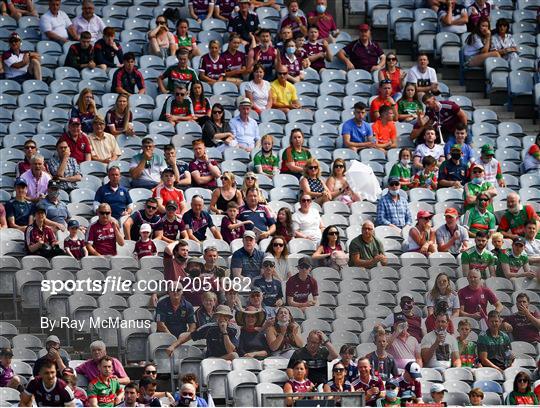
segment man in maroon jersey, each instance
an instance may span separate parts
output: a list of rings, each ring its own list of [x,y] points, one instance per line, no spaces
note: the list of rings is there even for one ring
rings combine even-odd
[[[216,161],[208,158],[206,147],[202,139],[198,139],[192,142],[192,146],[194,154],[194,160],[189,165],[189,170],[191,173],[193,182],[193,186],[208,188],[213,188],[217,187],[217,179],[221,176],[221,172]]]
[[[274,76],[273,72],[277,64],[277,50],[272,43],[271,32],[266,29],[261,29],[259,32],[259,45],[249,52],[248,61],[248,67],[251,69],[255,64],[259,63],[265,68],[265,73],[264,80],[273,80]]]
[[[33,406],[32,401],[34,398],[36,406],[56,407],[75,406],[74,395],[72,390],[65,381],[57,377],[57,371],[54,361],[47,361],[41,366],[40,375],[29,382],[26,388],[21,395],[19,406],[24,407],[29,407]]]
[[[424,94],[422,101],[426,106],[425,119],[419,120],[415,126],[415,128],[426,128],[431,122],[435,128],[439,130],[440,134],[445,142],[453,136],[457,125],[460,123],[466,126],[468,122],[467,115],[456,103],[448,100],[438,101],[434,95],[428,92]],[[466,142],[469,143],[468,139]]]
[[[310,67],[318,71],[323,68],[325,68],[325,60],[331,61],[331,56],[328,50],[328,44],[326,40],[319,40],[319,28],[316,26],[310,26],[308,33],[308,41],[303,45],[303,49],[304,49],[310,62]]]
[[[117,254],[116,245],[124,246],[124,239],[122,235],[117,221],[112,218],[110,204],[103,203],[99,205],[97,212],[98,214],[98,220],[90,226],[88,230],[87,243],[87,249],[90,255],[99,256],[113,256]]]
[[[355,391],[363,390],[365,393],[366,405],[371,406],[376,406],[376,401],[380,396],[381,391],[385,388],[382,379],[379,377],[375,377],[371,376],[371,365],[369,359],[363,357],[358,359],[357,363],[359,376],[351,381],[351,383],[354,387]]]

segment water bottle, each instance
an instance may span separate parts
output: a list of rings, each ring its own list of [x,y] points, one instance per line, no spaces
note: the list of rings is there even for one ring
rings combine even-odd
[[[511,367],[513,356],[511,349],[508,348],[505,352],[504,355],[504,362],[505,368]]]

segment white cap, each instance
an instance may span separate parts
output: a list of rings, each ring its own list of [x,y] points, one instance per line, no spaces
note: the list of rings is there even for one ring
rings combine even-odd
[[[49,336],[48,336],[45,343],[52,342],[56,342],[54,343],[60,344],[60,339],[55,335],[51,335]]]
[[[151,232],[152,230],[151,226],[149,225],[151,224],[145,223],[143,224],[142,224],[140,228],[140,232]]]
[[[448,392],[448,391],[444,385],[440,383],[434,383],[431,385],[430,392],[430,393],[439,392]]]

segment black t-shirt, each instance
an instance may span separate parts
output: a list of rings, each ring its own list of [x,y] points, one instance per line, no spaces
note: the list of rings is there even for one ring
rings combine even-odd
[[[308,378],[315,384],[319,384],[326,383],[328,380],[327,370],[328,364],[329,350],[325,347],[320,347],[315,356],[312,356],[304,346],[294,352],[289,361],[287,369],[288,368],[292,369],[296,361],[303,360],[307,362],[308,370]]]
[[[133,223],[130,231],[131,235],[131,240],[135,241],[139,240],[140,236],[139,231],[142,224],[147,223],[151,225],[152,231],[162,230],[163,229],[160,216],[156,214],[151,218],[148,218],[144,210],[140,210],[135,212],[130,216],[133,221]]]
[[[197,340],[206,339],[207,348],[206,357],[221,357],[228,353],[227,352],[224,343],[224,337],[217,323],[213,322],[200,327],[194,332],[192,333],[191,338],[196,341]],[[229,326],[227,330],[231,342],[238,348],[238,328]]]

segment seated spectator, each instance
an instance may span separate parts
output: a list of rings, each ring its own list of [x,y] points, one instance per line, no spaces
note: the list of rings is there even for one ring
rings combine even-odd
[[[49,8],[47,12],[42,15],[40,19],[40,29],[42,40],[47,40],[57,42],[64,45],[70,38],[77,39],[78,37],[74,26],[66,13],[60,9],[61,5],[61,0],[49,0],[48,4]]]
[[[412,363],[422,364],[421,351],[420,346],[416,338],[408,332],[407,318],[403,315],[398,315],[394,320],[392,333],[388,338],[389,347],[388,352],[394,359],[398,369],[405,369],[402,381],[415,384],[417,383],[411,378],[408,369]],[[415,391],[420,389],[415,387]]]
[[[398,377],[399,373],[394,358],[387,352],[388,344],[387,334],[382,332],[375,335],[375,340],[376,350],[368,354],[366,357],[370,364],[371,368],[371,375],[374,377],[380,377],[383,381],[387,381],[394,377]]]
[[[194,309],[190,302],[183,297],[182,288],[178,287],[177,289],[172,288],[168,291],[168,295],[161,298],[158,302],[156,308],[156,312],[157,332],[169,333],[177,337],[182,333],[187,332],[193,333],[196,329],[195,314]]]
[[[287,240],[281,235],[274,235],[266,249],[266,253],[273,256],[275,265],[275,276],[277,276],[280,281],[285,282],[291,275],[289,270]],[[285,210],[290,211],[286,207],[278,211],[276,226],[277,224],[278,226],[280,218],[288,218],[289,223],[292,223],[290,212],[287,214]],[[276,234],[279,234],[279,226],[277,228]],[[292,224],[291,225],[292,230]]]
[[[118,220],[123,216],[130,215],[133,209],[133,204],[128,189],[120,185],[121,175],[119,167],[113,165],[108,168],[107,176],[109,181],[98,188],[95,195],[94,202],[94,210],[95,212],[101,203],[106,203],[110,205],[113,218]]]
[[[198,308],[195,314],[197,327],[200,327],[206,324],[213,322],[214,318],[215,309],[218,304],[218,299],[216,293],[212,292],[204,292],[202,295],[202,306]]]
[[[328,226],[323,230],[320,244],[312,256],[313,259],[318,261],[320,265],[333,268],[339,270],[340,266],[337,262],[342,260],[337,258],[342,258],[345,254],[340,243],[339,230],[334,226]]]
[[[77,102],[77,106],[72,108],[70,113],[70,117],[79,119],[81,123],[81,127],[83,132],[89,134],[93,129],[92,125],[94,119],[97,114],[97,110],[94,99],[94,96],[90,88],[84,88],[80,93]]]
[[[236,325],[232,325],[231,320],[233,316],[229,307],[224,305],[219,305],[214,313],[215,321],[198,328],[193,332],[186,332],[181,334],[166,350],[169,355],[173,353],[176,348],[190,340],[196,340],[206,339],[207,350],[206,351],[206,357],[215,357],[227,360],[232,360],[238,357],[237,351],[238,343],[238,335],[239,331]]]
[[[181,160],[177,160],[176,155],[176,149],[173,144],[169,144],[164,146],[164,154],[166,165],[173,171],[175,179],[175,186],[182,187],[191,186],[191,174],[189,171],[189,165],[185,162]]]
[[[60,340],[56,335],[51,335],[46,338],[45,343],[45,349],[47,352],[46,354],[36,360],[33,367],[33,375],[38,376],[45,362],[53,362],[57,372],[62,373],[69,365],[69,360],[60,354],[61,344]]]
[[[254,148],[260,146],[260,137],[258,124],[250,115],[252,103],[248,98],[243,98],[239,104],[239,115],[230,120],[230,127],[238,146],[248,152],[252,152]]]
[[[98,68],[105,70],[112,68],[121,67],[124,54],[120,42],[115,39],[115,28],[111,27],[106,27],[103,31],[103,37],[94,43],[94,60]]]
[[[422,169],[416,173],[413,179],[413,186],[428,189],[433,191],[437,189],[437,185],[438,181],[437,176],[438,173],[437,162],[432,156],[425,156],[422,160]]]
[[[127,407],[131,406],[136,407],[138,403],[138,399],[140,398],[140,394],[139,387],[135,382],[131,382],[124,387],[124,401],[122,404]]]
[[[324,227],[319,212],[311,206],[312,200],[311,196],[309,194],[303,193],[300,200],[300,208],[292,215],[293,226],[295,238],[301,238],[308,239],[318,244],[320,241]]]
[[[282,71],[285,67],[287,71],[286,80],[294,84],[300,82],[304,79],[305,73],[302,69],[306,67],[305,66],[304,60],[296,55],[297,48],[294,40],[290,39],[285,42],[284,53],[279,55],[279,62],[278,67],[276,70],[278,74],[278,81]]]
[[[529,221],[525,226],[525,233],[524,237],[525,243],[525,251],[529,258],[530,264],[536,264],[540,263],[540,239],[536,238],[538,235],[538,225],[536,221]]]
[[[508,61],[510,61],[515,58],[519,57],[517,45],[513,37],[509,32],[509,28],[510,26],[509,21],[504,18],[499,18],[496,23],[495,34],[491,38],[491,44],[490,51],[494,51],[498,52],[501,57]],[[485,2],[486,6],[490,6],[490,3]]]
[[[205,96],[204,89],[201,82],[194,82],[191,87],[189,96],[191,100],[192,104],[193,112],[195,119],[199,124],[203,124],[209,119],[211,112],[211,105],[209,100]]]
[[[398,177],[391,176],[388,181],[388,193],[380,198],[377,205],[377,212],[376,221],[377,225],[386,225],[396,227],[400,229],[407,225],[412,225],[412,218],[407,199],[400,194],[400,182]]]
[[[468,393],[469,399],[471,406],[483,406],[484,392],[480,389],[482,388],[475,387]]]
[[[230,19],[228,25],[228,33],[236,33],[240,35],[241,43],[245,45],[251,44],[252,48],[254,47],[254,38],[253,36],[259,27],[259,19],[256,13],[251,11],[251,5],[255,8],[265,5],[263,1],[253,1],[253,4],[248,0],[239,0],[239,7],[238,14]],[[275,0],[269,0],[266,3],[274,4]]]
[[[506,397],[505,405],[515,406],[520,405],[538,405],[540,400],[533,390],[532,385],[532,381],[529,374],[525,371],[521,371],[515,376],[513,384],[513,389]]]
[[[123,246],[124,244],[124,238],[121,233],[119,225],[117,221],[111,217],[111,208],[108,204],[104,203],[99,205],[97,210],[98,218],[88,229],[86,242],[87,241],[86,247],[90,255],[95,256],[113,256],[117,255],[116,245]],[[125,239],[130,239],[127,235]]]
[[[189,170],[191,174],[193,182],[193,186],[208,188],[213,188],[217,187],[217,179],[221,176],[221,172],[216,161],[208,158],[208,154],[204,143],[202,139],[198,139],[192,142],[192,146],[194,154],[194,160],[189,165]]]
[[[447,332],[450,317],[445,312],[440,312],[436,317],[436,329],[426,334],[421,343],[421,353],[424,367],[433,368],[443,371],[451,367],[461,367],[461,362],[457,340]]]
[[[463,275],[467,277],[472,270],[475,270],[481,274],[482,278],[495,277],[495,267],[497,263],[497,258],[489,251],[486,248],[488,241],[488,235],[486,231],[478,231],[475,236],[475,246],[463,252],[461,259]]]
[[[17,21],[24,16],[31,16],[38,17],[38,13],[34,5],[32,0],[28,0],[18,1],[9,0],[4,3],[6,12]],[[4,12],[1,14],[5,14]]]
[[[478,355],[477,351],[476,342],[468,339],[468,337],[472,330],[471,327],[471,323],[465,319],[461,319],[458,324],[458,330],[459,334],[457,337],[458,346],[460,355],[461,363],[461,367],[465,367],[472,368],[478,366]]]
[[[8,228],[17,229],[24,233],[27,226],[33,224],[33,220],[34,204],[27,199],[28,184],[23,178],[17,178],[14,183],[15,197],[13,198],[5,204],[6,219]]]
[[[355,389],[347,379],[346,374],[346,369],[342,362],[339,361],[333,365],[332,370],[332,379],[323,386],[323,392],[355,392]],[[335,400],[336,404],[341,404],[341,397],[328,397],[328,399]]]
[[[234,174],[230,172],[224,172],[220,178],[223,186],[217,188],[213,191],[209,208],[214,214],[224,214],[229,211],[228,203],[234,202],[238,207],[243,204],[242,196],[242,192],[237,188]]]
[[[300,33],[304,36],[306,36],[308,32],[307,24],[307,20],[302,10],[299,9],[299,3],[297,0],[293,0],[288,3],[287,8],[288,12],[285,18],[281,22],[281,27],[290,27],[293,33],[293,34]]]
[[[397,147],[397,129],[394,120],[395,114],[393,109],[389,106],[384,105],[379,108],[379,117],[372,125],[373,136],[377,148],[384,151]]]
[[[271,107],[282,111],[287,114],[292,109],[300,109],[301,105],[298,99],[296,89],[287,79],[288,73],[288,68],[281,64],[277,69],[278,78],[272,82],[268,99]],[[259,68],[259,77],[261,73],[260,70],[263,68]],[[268,108],[268,105],[262,109]]]
[[[276,265],[274,255],[268,254],[264,257],[262,265],[261,276],[257,278],[253,281],[253,289],[259,289],[263,297],[262,301],[264,306],[274,308],[282,306],[284,304],[283,295],[282,284],[281,280],[277,279],[276,278],[277,273],[275,269]],[[276,314],[272,310],[272,315]],[[266,317],[269,318],[268,314]]]
[[[240,207],[238,220],[243,221],[250,220],[253,222],[245,226],[247,230],[255,230],[257,233],[257,239],[259,240],[267,238],[275,233],[276,229],[274,217],[267,206],[260,203],[260,190],[255,186],[247,188],[245,195],[245,204],[241,207]]]
[[[189,67],[189,55],[187,51],[181,48],[176,51],[176,56],[178,60],[178,64],[169,66],[157,79],[159,91],[164,94],[169,93],[173,93],[177,85],[184,85],[188,90],[194,81],[198,81],[198,77],[196,71]],[[167,86],[165,86],[165,80],[167,80]]]
[[[189,239],[198,242],[204,241],[206,238],[208,228],[210,230],[215,239],[222,239],[221,233],[214,224],[212,218],[208,212],[204,210],[204,201],[202,197],[198,195],[192,197],[191,205],[191,209],[185,212],[183,216],[183,221],[185,224],[187,233]]]
[[[412,188],[417,187],[416,181],[412,178],[411,167],[411,153],[410,149],[406,148],[400,149],[398,157],[399,161],[393,165],[389,174],[389,177],[398,177],[401,184],[401,188],[406,191]]]
[[[464,199],[464,209],[468,210],[472,208],[477,204],[477,200],[480,193],[486,193],[490,199],[487,209],[488,211],[493,212],[493,207],[492,200],[497,194],[497,190],[493,184],[485,179],[485,174],[484,167],[480,164],[474,163],[471,167],[471,181],[465,184],[463,197]]]
[[[496,219],[494,214],[487,209],[490,201],[490,196],[486,193],[479,193],[477,196],[476,205],[465,213],[463,221],[463,224],[468,231],[469,237],[474,238],[478,231],[486,231],[489,237],[496,229]]]
[[[160,216],[157,214],[158,202],[156,198],[152,197],[146,200],[144,208],[134,212],[124,221],[123,228],[126,239],[136,241],[140,238],[139,231],[143,224],[149,224],[152,228],[154,239],[160,239],[163,233],[163,229]]]
[[[414,83],[407,83],[404,89],[404,93],[402,97],[397,101],[398,111],[398,120],[401,122],[415,123],[420,113],[423,113],[424,107],[420,100],[420,94],[417,87]]]
[[[445,224],[441,225],[436,231],[437,244],[439,252],[448,252],[455,256],[456,256],[468,249],[468,233],[467,229],[458,223],[459,213],[455,208],[447,208],[444,213],[445,219]]]
[[[178,51],[186,52],[193,57],[200,55],[200,51],[197,45],[196,37],[189,34],[189,23],[187,19],[180,18],[176,24],[176,39],[178,48],[176,53],[170,55],[176,55],[178,58]]]
[[[372,367],[368,357],[360,357],[357,362],[358,370],[358,377],[354,379],[351,384],[356,391],[365,391],[366,406],[374,406],[377,399],[380,396],[384,386],[383,382],[380,375],[372,376]]]
[[[104,118],[98,114],[93,120],[93,132],[88,135],[91,147],[91,156],[92,160],[108,164],[117,160],[122,154],[121,150],[115,137],[111,134],[104,131],[106,126]]]
[[[258,174],[264,174],[269,177],[279,174],[279,159],[273,152],[273,143],[274,141],[272,135],[266,134],[261,139],[261,150],[254,155],[253,163],[255,170]]]
[[[367,219],[362,225],[361,235],[360,235],[352,240],[349,246],[349,266],[355,266],[370,269],[376,266],[380,262],[384,267],[387,263],[387,260],[382,242],[375,237],[374,232],[375,228],[373,223]]]
[[[359,27],[359,39],[350,43],[344,48],[337,53],[337,57],[346,64],[346,70],[361,69],[371,72],[382,69],[385,65],[385,56],[383,51],[379,45],[371,39],[371,33],[369,25],[365,24],[361,24]]]
[[[238,221],[237,217],[239,211],[238,209],[239,207],[237,203],[232,201],[227,204],[227,209],[226,214],[222,220],[221,225],[221,234],[224,240],[229,244],[233,241],[237,239],[242,238],[245,232],[245,225],[252,224],[252,221],[248,220],[242,221]]]
[[[525,293],[519,293],[516,298],[516,304],[517,312],[509,316],[505,316],[503,325],[501,326],[505,333],[511,333],[514,341],[522,341],[533,344],[540,342],[540,313],[536,310],[530,308],[530,301],[529,296]]]
[[[479,25],[482,18],[489,19],[490,13],[492,6],[488,0],[474,0],[471,5],[467,7],[468,17],[468,31],[474,31],[474,28]]]
[[[112,87],[111,92],[121,94],[126,94],[130,95],[137,94],[146,94],[146,89],[145,82],[142,74],[135,65],[135,55],[130,52],[123,55],[123,66],[117,69],[114,73],[112,80]]]
[[[241,311],[237,311],[235,320],[240,328],[240,332],[238,348],[238,353],[240,357],[251,358],[263,358],[268,356],[268,348],[264,332],[262,328],[265,321],[265,313],[261,310],[257,310],[254,306],[249,306]]]
[[[514,359],[514,355],[511,351],[511,342],[509,336],[504,332],[500,330],[502,322],[499,310],[491,310],[487,316],[487,323],[488,329],[479,335],[477,344],[480,361],[483,367],[488,367],[493,368],[501,372],[512,365]]]
[[[465,59],[465,64],[472,67],[483,66],[486,59],[492,57],[500,57],[499,51],[489,51],[491,47],[491,31],[489,18],[485,17],[481,17],[474,29],[469,35],[465,41],[465,45],[463,51]]]
[[[285,307],[279,307],[273,324],[268,327],[266,335],[267,344],[272,356],[277,357],[283,357],[289,359],[297,349],[304,346],[304,342],[301,336],[300,326],[295,321],[289,310]]]
[[[437,245],[435,241],[435,231],[431,226],[431,221],[434,215],[428,211],[420,210],[417,214],[417,223],[409,230],[408,241],[408,252],[419,252],[426,256],[426,257],[437,251]]]
[[[287,374],[290,379],[294,379],[297,368],[297,362],[302,361],[310,368],[307,374],[309,381],[316,385],[324,384],[328,381],[327,372],[327,364],[339,356],[333,345],[322,331],[318,330],[311,330],[308,335],[306,346],[302,347],[295,351],[289,360],[287,370]],[[302,392],[299,390],[292,390],[298,392]]]
[[[314,69],[318,71],[325,68],[325,61],[331,61],[332,57],[328,45],[327,41],[324,39],[320,40],[320,31],[318,27],[313,25],[314,26],[309,27],[308,34],[308,41],[303,45],[303,49],[306,54],[306,58],[309,60],[309,66]]]
[[[319,163],[316,158],[311,158],[306,161],[302,178],[300,180],[300,190],[303,195],[307,195],[320,205],[321,205],[325,202],[332,200],[331,194],[328,188],[321,178],[321,171]]]
[[[208,46],[209,52],[201,57],[199,68],[199,79],[212,85],[217,82],[226,80],[225,79],[226,62],[221,52],[221,46],[218,40],[211,40]]]
[[[440,22],[442,32],[450,32],[460,34],[467,32],[468,16],[467,10],[463,5],[457,4],[457,0],[448,0],[446,4],[441,4],[438,13],[438,18]]]
[[[77,377],[75,371],[70,367],[68,367],[62,371],[62,378],[66,383],[73,391],[74,397],[75,406],[86,406],[88,399],[86,391],[80,387],[77,386]]]
[[[60,247],[52,228],[46,225],[46,211],[45,207],[38,205],[36,208],[34,216],[34,222],[26,228],[25,235],[25,242],[27,251],[29,255],[37,255],[42,256],[48,259],[58,255],[63,255],[64,251]]]
[[[529,173],[540,170],[540,133],[538,133],[535,140],[535,143],[531,145],[526,154],[523,162],[523,166],[525,173]]]
[[[23,51],[21,49],[22,39],[18,33],[14,32],[9,37],[9,49],[1,54],[1,59],[4,67],[6,79],[13,80],[21,84],[25,81],[30,79],[41,80],[42,78],[40,56],[37,52]]]
[[[421,389],[422,385],[418,379],[422,378],[421,369],[421,363],[411,361],[404,367],[404,371],[402,375],[396,379],[398,383],[398,395],[401,400],[406,403],[407,399],[410,402],[422,403],[422,391]]]
[[[40,370],[39,375],[30,380],[24,390],[20,395],[19,406],[30,407],[34,404],[38,406],[44,406],[51,405],[52,400],[59,406],[74,406],[74,396],[73,392],[66,382],[57,376],[57,370],[52,361],[43,364]]]
[[[253,50],[248,53],[248,59],[250,62],[248,66],[253,66],[253,71],[254,80],[256,79],[255,75],[257,66],[261,65],[264,71],[264,80],[268,81],[274,78],[274,70],[277,65],[277,60],[278,52],[272,43],[272,39],[271,32],[268,30],[263,28],[258,31],[258,45]],[[246,96],[251,98],[246,92]]]
[[[158,15],[156,18],[156,27],[148,32],[149,43],[149,50],[151,54],[161,57],[165,59],[169,56],[174,56],[178,47],[176,39],[169,29],[167,18],[163,15]]]
[[[417,60],[417,64],[415,65],[407,72],[406,83],[410,83],[416,85],[416,91],[418,94],[420,100],[424,94],[429,92],[435,95],[439,95],[438,81],[435,69],[429,66],[429,58],[427,54],[423,53],[419,53]]]
[[[219,0],[215,2],[214,11],[214,17],[223,21],[227,24],[232,18],[233,13],[238,9],[238,0]]]
[[[34,154],[30,160],[30,168],[20,175],[20,179],[24,181],[27,185],[27,192],[26,196],[28,200],[34,203],[42,199],[46,195],[49,181],[53,178],[45,171],[45,166],[44,157],[38,154]]]
[[[134,136],[134,131],[132,122],[133,120],[133,116],[129,106],[129,94],[120,94],[116,99],[114,106],[107,111],[105,119],[109,133],[116,137],[123,134],[127,136]]]
[[[497,261],[501,255],[506,252],[506,250],[503,246],[505,242],[504,241],[504,237],[501,232],[496,232],[492,234],[491,233],[491,238],[493,249],[491,250],[492,254],[496,257]]]
[[[194,19],[197,23],[201,24],[203,20],[212,18],[214,13],[214,9],[215,3],[210,0],[197,0],[189,4],[188,9],[190,17]]]
[[[400,406],[401,404],[401,400],[398,396],[400,391],[399,383],[397,379],[393,378],[386,382],[385,386],[384,397],[380,398],[375,402],[377,406],[395,406],[393,405]]]
[[[350,188],[345,176],[346,170],[345,160],[338,158],[334,160],[332,167],[332,172],[330,176],[326,181],[326,186],[331,194],[332,200],[336,200],[344,203],[348,205],[361,200],[361,196],[350,189]]]
[[[287,244],[294,236],[294,233],[292,221],[292,214],[290,208],[282,207],[278,212],[276,220],[276,234],[283,236]]]
[[[492,290],[482,285],[481,272],[476,269],[471,269],[468,274],[467,278],[469,285],[464,287],[458,291],[458,295],[460,303],[460,317],[470,317],[478,321],[484,319],[487,315],[486,309],[488,303],[492,304],[495,308],[496,311],[500,311],[504,308],[502,304],[497,298]],[[479,238],[477,234],[476,241]]]
[[[384,319],[381,325],[384,327],[393,327],[396,321],[401,319],[402,317],[406,319],[409,332],[416,340],[421,341],[425,333],[422,326],[422,320],[421,315],[415,307],[414,297],[409,293],[403,293],[401,296],[399,305],[401,309],[399,312],[395,312]]]
[[[197,390],[196,386],[190,383],[182,383],[179,392],[176,393],[178,396],[177,400],[174,406],[192,406],[205,407],[209,405],[203,398],[196,396],[196,390]]]
[[[226,81],[234,83],[238,86],[242,83],[244,75],[248,74],[246,55],[245,53],[239,50],[239,48],[242,43],[240,35],[232,32],[229,36],[229,40],[227,50],[221,54],[225,64],[225,71],[224,76]]]
[[[100,359],[98,366],[98,375],[88,383],[88,401],[90,406],[106,406],[112,402],[114,405],[118,405],[124,398],[124,392],[117,377],[113,375],[113,362],[112,358],[108,356],[105,356]]]
[[[186,121],[194,121],[195,117],[193,109],[193,105],[191,100],[188,96],[188,89],[183,85],[177,85],[174,90],[174,95],[168,97],[164,104],[159,118],[160,120],[169,122],[171,125],[176,126],[176,124]]]
[[[407,72],[403,70],[398,66],[398,62],[397,55],[393,53],[387,53],[385,61],[385,65],[383,69],[379,71],[378,75],[379,81],[387,80],[391,81],[392,88],[391,97],[396,101],[401,98],[402,94],[403,85]]]
[[[88,251],[86,248],[86,243],[84,239],[80,239],[78,234],[81,229],[78,221],[74,219],[67,222],[67,228],[69,235],[64,241],[64,249],[66,254],[78,260],[88,256]]]
[[[257,176],[252,172],[250,171],[244,174],[243,183],[241,187],[241,192],[242,198],[245,202],[247,195],[248,189],[253,188],[258,192],[258,203],[263,205],[267,202],[262,190],[259,186]]]
[[[391,96],[392,92],[392,84],[390,79],[384,79],[380,81],[379,86],[378,96],[371,101],[370,112],[370,120],[373,122],[380,118],[380,108],[383,106],[387,106],[391,108],[397,118],[397,113],[396,104],[394,100]]]
[[[291,366],[286,370],[291,372],[289,379],[283,386],[283,391],[285,394],[304,393],[315,392],[317,386],[309,379],[308,374],[311,370],[308,371],[308,365],[306,361],[301,359],[292,360],[291,358],[289,365]],[[285,403],[288,408],[294,406],[294,401],[305,399],[307,397],[287,397]],[[326,377],[323,382],[326,382]]]
[[[298,273],[292,276],[287,280],[286,287],[286,295],[287,305],[296,307],[305,311],[308,307],[317,305],[319,293],[318,288],[318,283],[310,274],[313,267],[310,257],[302,257],[298,263]]]
[[[232,132],[228,121],[224,119],[224,108],[221,104],[217,103],[212,106],[211,114],[208,120],[207,119],[202,127],[202,135],[203,145],[207,147],[216,147],[221,151],[222,151],[229,146],[233,147],[237,145],[236,140]]]
[[[507,195],[507,209],[502,216],[499,223],[499,229],[505,238],[512,239],[524,236],[526,232],[526,224],[529,222],[536,222],[537,224],[540,222],[540,218],[537,214],[532,205],[528,204],[522,204],[519,195],[513,192]]]
[[[445,397],[445,393],[449,392],[448,391],[444,385],[439,383],[436,383],[431,385],[430,390],[430,394],[432,401],[432,403],[437,404],[441,404],[441,406],[447,406],[447,402],[444,402]]]
[[[24,142],[23,149],[24,155],[24,159],[17,163],[16,172],[16,176],[19,177],[25,172],[31,168],[31,164],[30,161],[32,157],[37,153],[37,146],[34,140],[28,139]],[[49,172],[45,163],[44,171]]]
[[[455,126],[454,137],[450,138],[445,144],[444,149],[445,155],[447,159],[451,159],[451,150],[459,147],[461,155],[460,159],[463,163],[467,164],[471,162],[475,161],[475,152],[471,145],[466,143],[467,133],[467,126],[461,123]]]
[[[290,145],[285,150],[282,155],[280,172],[284,174],[290,174],[295,175],[299,180],[302,175],[307,161],[311,156],[309,149],[303,147],[304,141],[304,134],[300,128],[291,129],[290,139]]]
[[[162,215],[166,213],[165,204],[167,203],[174,202],[178,208],[177,212],[181,217],[187,210],[187,208],[183,192],[174,186],[175,179],[174,170],[167,168],[161,173],[161,182],[153,191],[152,196],[156,198],[158,203],[158,212]]]
[[[336,25],[333,15],[327,11],[327,0],[316,0],[316,10],[308,12],[308,22],[310,26],[314,26],[318,28],[320,35],[320,39],[326,39],[330,42],[334,42],[335,37],[339,34],[339,30]]]
[[[47,219],[45,221],[45,225],[51,227],[55,233],[58,231],[66,231],[67,222],[71,216],[66,204],[59,199],[59,183],[54,180],[51,180],[48,185],[48,191],[47,196],[37,203],[37,207],[41,207],[45,209]]]
[[[135,155],[131,160],[130,164],[131,186],[134,188],[144,188],[151,189],[157,186],[161,180],[161,174],[167,167],[164,159],[162,155],[155,152],[155,147],[154,140],[150,137],[145,137],[142,141],[142,152]]]
[[[168,243],[176,242],[178,239],[179,233],[181,238],[182,239],[188,239],[187,233],[185,229],[185,225],[183,222],[181,217],[178,213],[178,204],[174,201],[170,200],[164,204],[165,209],[165,213],[161,219],[161,225],[163,229],[163,235],[160,239]]]
[[[424,157],[431,156],[440,164],[445,160],[444,149],[440,144],[436,144],[436,138],[437,138],[435,129],[432,127],[427,127],[424,136],[424,143],[418,145],[415,151],[414,155],[414,159],[413,166],[417,169],[423,169],[422,161]]]
[[[91,146],[87,136],[82,132],[80,119],[76,117],[73,117],[69,119],[67,131],[63,133],[59,140],[59,141],[66,142],[69,148],[70,156],[76,160],[78,164],[84,161],[91,161]]]
[[[73,26],[76,34],[75,39],[80,39],[81,32],[90,32],[92,45],[93,44],[102,37],[104,29],[106,27],[102,19],[94,13],[95,7],[92,0],[84,0],[82,3],[82,13],[73,19]]]
[[[462,155],[462,147],[469,145],[463,144],[461,147],[455,143],[450,150],[450,158],[441,163],[438,173],[438,187],[450,187],[460,189],[468,182],[468,166]]]
[[[524,252],[525,240],[523,237],[518,237],[513,240],[511,249],[499,255],[496,275],[499,277],[504,277],[508,279],[512,279],[522,277],[528,278],[534,281],[536,277],[536,272],[532,271],[529,262],[528,255]]]

